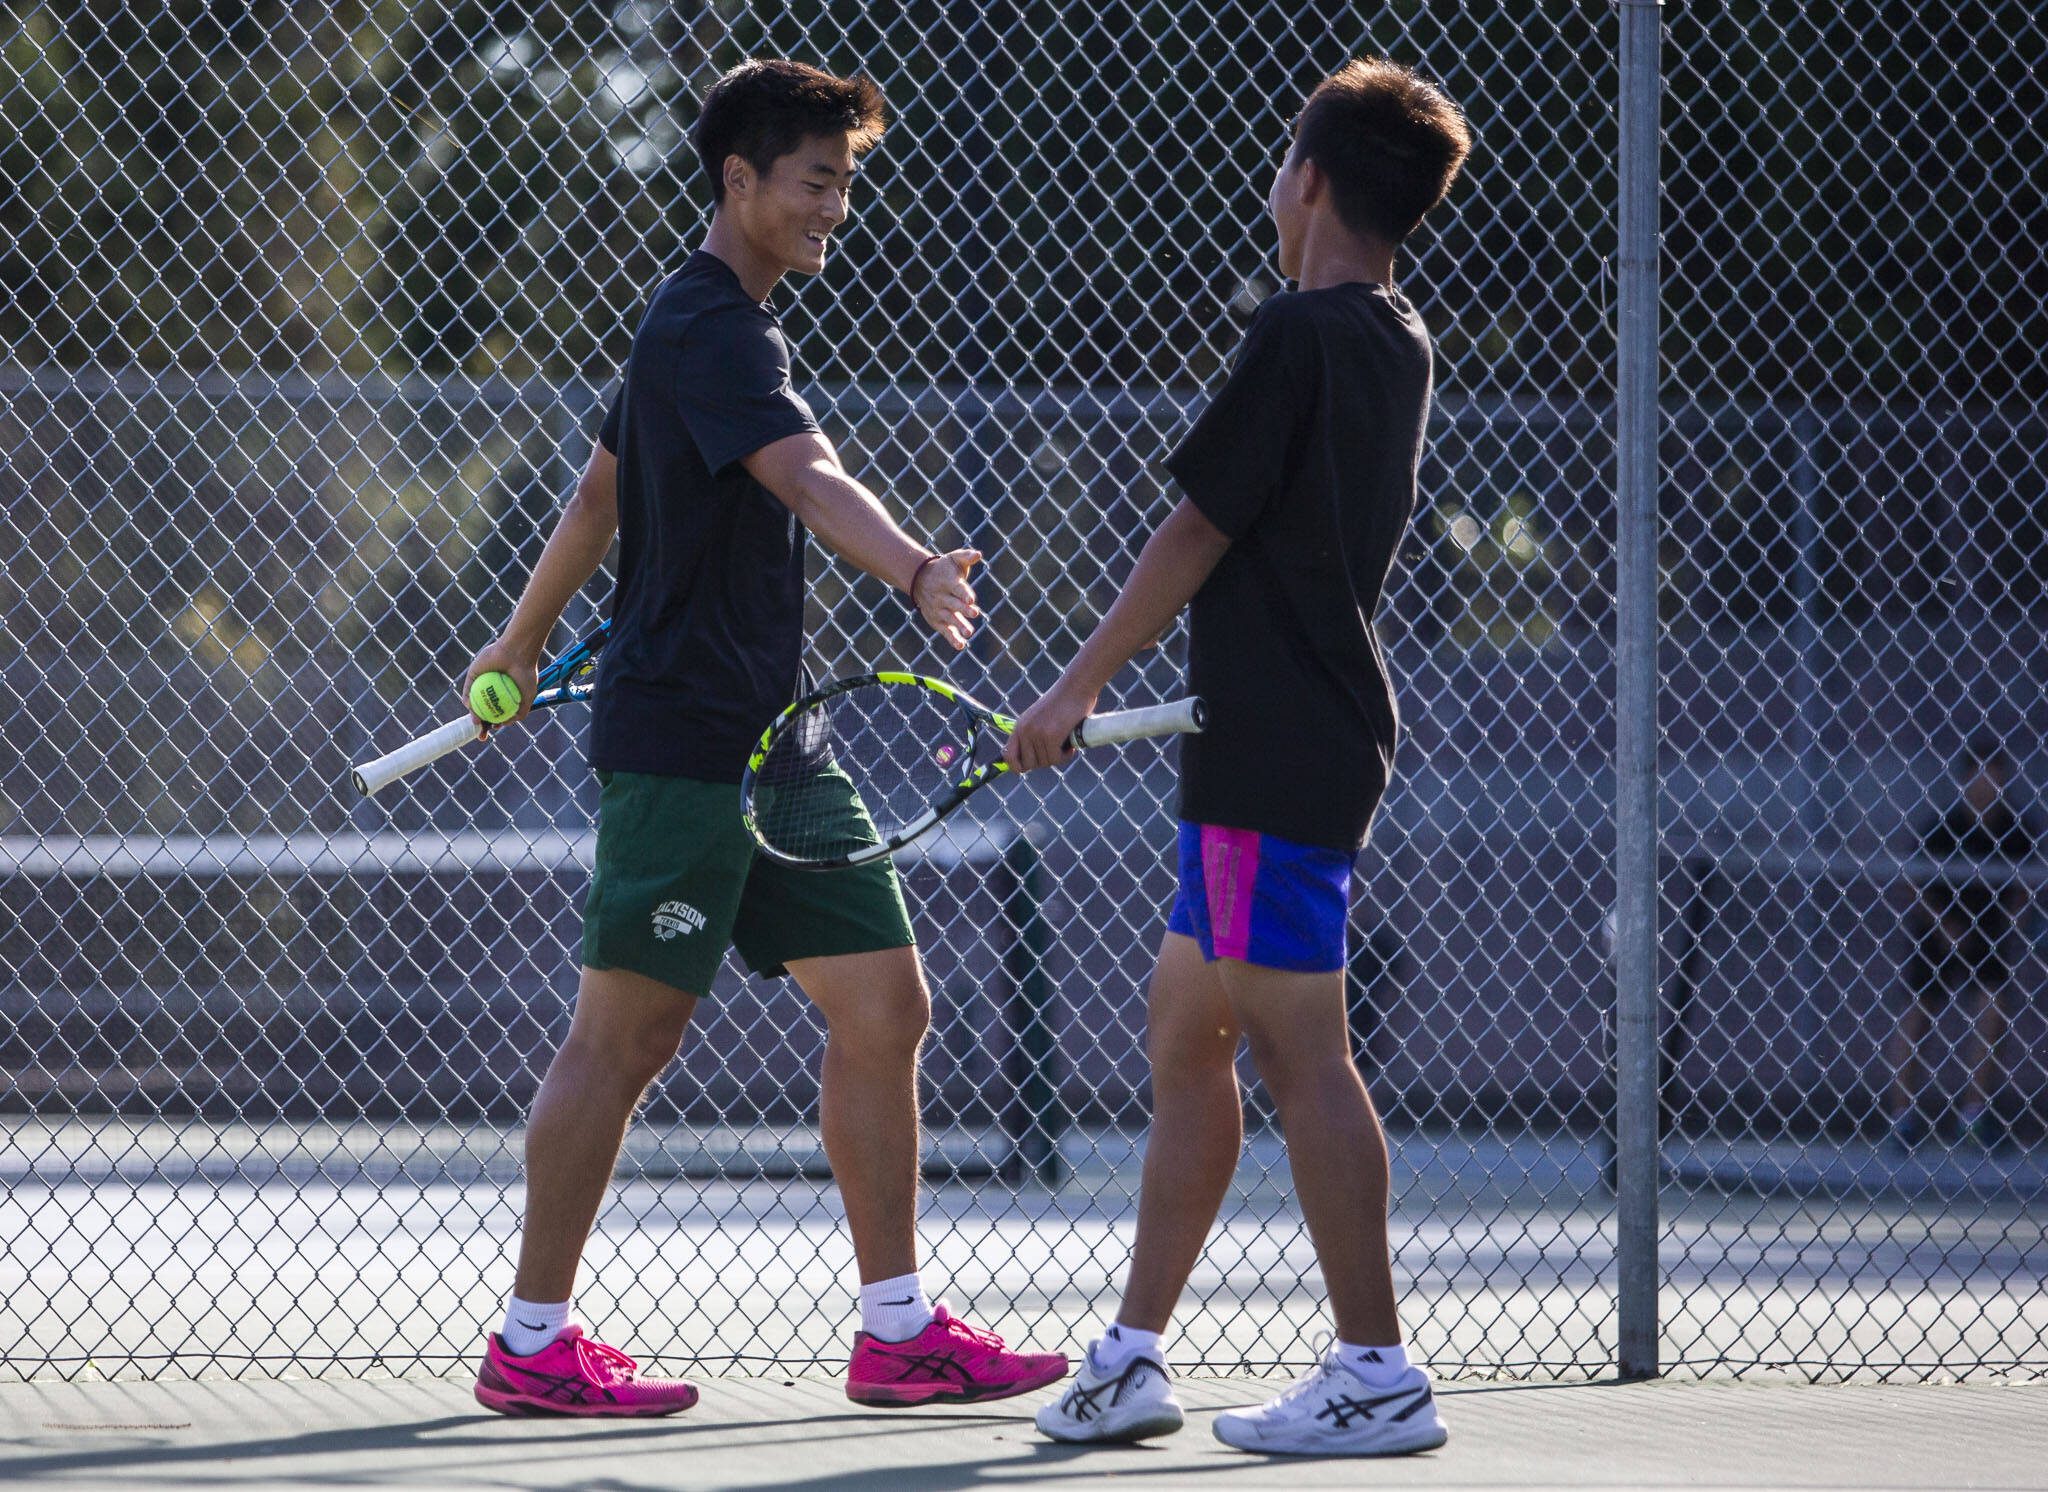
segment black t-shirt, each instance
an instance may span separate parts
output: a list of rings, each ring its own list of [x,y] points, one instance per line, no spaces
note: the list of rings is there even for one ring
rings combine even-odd
[[[1354,850],[1362,846],[1390,775],[1399,717],[1372,618],[1416,500],[1415,482],[1431,389],[1431,344],[1419,316],[1397,291],[1376,285],[1349,283],[1314,291],[1279,293],[1259,306],[1224,385],[1165,464],[1183,492],[1233,543],[1191,604],[1190,685],[1210,706],[1208,729],[1183,741],[1180,815],[1185,820],[1253,830],[1308,844]]]
[[[2034,855],[2037,837],[2023,815],[2002,800],[1981,816],[1965,802],[1922,824],[1919,835],[1923,855],[1947,868],[1947,876],[1925,880],[1920,887],[1924,910],[1931,919],[1958,918],[1993,945],[2003,940],[2015,921],[2006,904],[2014,883],[1997,872],[1997,861],[2016,866]],[[1984,866],[1990,874],[1970,874],[1971,862]]]
[[[622,387],[598,438],[618,457],[619,554],[613,637],[601,656],[591,727],[591,762],[600,768],[736,783],[755,742],[772,717],[801,693],[806,533],[790,510],[746,472],[741,459],[786,436],[819,428],[791,383],[790,354],[773,310],[750,299],[729,265],[699,250],[659,287],[636,334]]]

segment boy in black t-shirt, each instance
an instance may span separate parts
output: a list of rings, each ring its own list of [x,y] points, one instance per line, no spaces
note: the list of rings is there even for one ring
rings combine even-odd
[[[574,499],[553,532],[503,636],[478,655],[467,676],[502,669],[533,699],[540,650],[564,607],[620,539],[613,637],[603,655],[593,702],[591,757],[602,786],[595,869],[585,909],[581,975],[571,1027],[535,1099],[526,1135],[527,1199],[516,1280],[501,1331],[490,1335],[475,1395],[503,1414],[656,1415],[687,1408],[698,1396],[690,1384],[644,1378],[630,1359],[568,1321],[577,1265],[638,1098],[672,1058],[729,945],[758,973],[790,973],[828,1023],[819,1124],[847,1214],[862,1286],[847,1394],[873,1406],[1007,1397],[1064,1376],[1064,1356],[1018,1353],[926,1298],[916,1267],[917,1057],[930,1006],[901,893],[888,861],[823,877],[759,861],[738,809],[741,768],[765,724],[801,693],[806,531],[852,564],[904,591],[938,636],[962,648],[980,614],[967,578],[978,552],[932,553],[903,533],[872,494],[848,475],[791,383],[789,350],[767,296],[785,273],[820,273],[830,232],[845,219],[858,156],[881,136],[884,105],[873,84],[786,61],[750,61],[722,77],[709,92],[692,137],[717,203],[703,246],[658,288],[635,337],[623,384]],[[873,831],[850,788],[841,808],[852,826]]]
[[[1181,500],[1143,549],[1124,591],[1052,689],[1023,715],[1009,748],[1012,765],[1029,770],[1067,759],[1061,744],[1117,670],[1190,604],[1190,685],[1210,703],[1209,730],[1183,743],[1179,883],[1148,1002],[1148,1042],[1154,1100],[1131,1273],[1117,1318],[1092,1346],[1070,1390],[1038,1414],[1040,1429],[1057,1440],[1129,1440],[1170,1432],[1181,1424],[1158,1342],[1233,1176],[1243,1136],[1234,1054],[1245,1037],[1285,1129],[1295,1186],[1332,1302],[1339,1340],[1307,1380],[1260,1409],[1219,1415],[1214,1430],[1225,1443],[1260,1452],[1387,1455],[1436,1447],[1446,1438],[1426,1376],[1402,1347],[1387,1241],[1388,1157],[1384,1136],[1350,1055],[1343,976],[1350,869],[1389,779],[1398,717],[1372,618],[1410,513],[1431,385],[1431,344],[1417,314],[1392,284],[1395,248],[1449,189],[1470,145],[1457,107],[1412,71],[1384,61],[1355,61],[1318,85],[1302,110],[1269,197],[1281,272],[1299,283],[1258,308],[1226,382],[1166,464]]]
[[[1934,1017],[1952,997],[1973,1002],[1968,1085],[1956,1110],[1961,1134],[1989,1149],[2001,1139],[1991,1104],[2008,1017],[2004,1002],[2013,948],[2028,902],[2026,883],[2016,871],[2036,854],[2037,836],[2025,814],[2008,797],[2014,764],[2000,742],[1987,737],[1972,742],[1963,762],[1961,802],[1918,825],[1919,851],[1934,867],[1919,883],[1917,904],[1906,921],[1915,943],[1902,972],[1910,996],[1888,1046],[1894,1075],[1890,1109],[1893,1148],[1908,1151],[1932,1132],[1921,1106],[1926,1069],[1919,1050],[1933,1029]]]

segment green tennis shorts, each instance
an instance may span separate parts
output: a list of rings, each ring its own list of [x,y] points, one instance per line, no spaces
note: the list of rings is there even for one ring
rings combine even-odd
[[[585,908],[581,963],[592,969],[624,969],[695,995],[707,993],[728,945],[736,948],[750,973],[780,975],[789,961],[905,947],[915,942],[894,867],[887,859],[859,867],[826,871],[792,870],[761,857],[741,818],[739,786],[671,776],[599,771],[601,794],[595,868]],[[869,843],[879,839],[850,779],[835,770],[825,784]]]

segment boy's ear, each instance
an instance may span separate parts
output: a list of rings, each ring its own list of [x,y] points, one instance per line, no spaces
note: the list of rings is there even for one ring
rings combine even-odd
[[[755,175],[753,167],[743,156],[736,153],[727,156],[723,164],[722,177],[726,193],[730,195],[736,192],[744,195],[753,185]]]
[[[1329,189],[1328,176],[1314,160],[1304,159],[1297,163],[1295,168],[1296,180],[1295,187],[1298,198],[1303,206],[1313,208],[1323,201]]]

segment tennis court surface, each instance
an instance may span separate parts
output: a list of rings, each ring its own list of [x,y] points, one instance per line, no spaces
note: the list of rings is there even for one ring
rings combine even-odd
[[[874,1489],[1064,1487],[1115,1481],[1146,1487],[1340,1487],[2035,1488],[2048,1486],[2048,1386],[1738,1383],[1448,1385],[1441,1394],[1452,1441],[1432,1455],[1377,1462],[1246,1457],[1217,1443],[1207,1430],[1214,1411],[1250,1403],[1267,1391],[1261,1381],[1203,1376],[1182,1381],[1190,1423],[1179,1435],[1140,1447],[1088,1448],[1055,1445],[1036,1436],[1023,1406],[875,1413],[850,1405],[830,1377],[709,1379],[700,1405],[674,1420],[608,1425],[499,1419],[478,1409],[461,1383],[421,1380],[9,1384],[0,1387],[0,1478],[20,1487],[399,1488],[709,1488]]]

